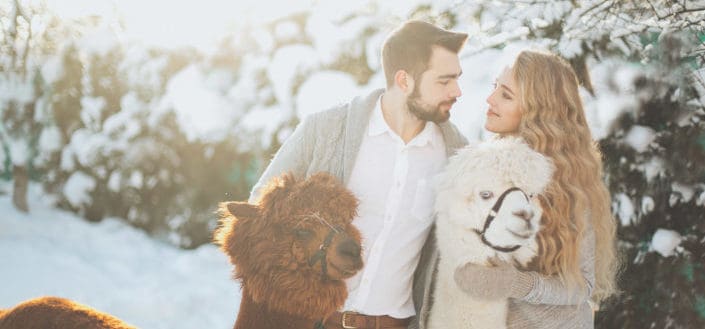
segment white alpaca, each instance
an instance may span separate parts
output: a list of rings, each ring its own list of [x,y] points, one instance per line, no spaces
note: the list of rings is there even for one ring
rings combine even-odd
[[[535,196],[541,193],[549,182],[553,171],[550,161],[517,138],[504,138],[469,146],[450,159],[449,164],[439,176],[435,209],[437,214],[436,233],[440,258],[432,308],[428,328],[434,329],[447,328],[506,328],[507,300],[491,301],[474,299],[458,287],[454,280],[454,271],[468,262],[490,266],[489,259],[495,259],[524,266],[536,256],[538,247],[535,238],[542,212],[540,204]]]

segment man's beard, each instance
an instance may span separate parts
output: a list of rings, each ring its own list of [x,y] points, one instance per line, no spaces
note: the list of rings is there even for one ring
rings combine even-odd
[[[417,88],[414,91],[407,100],[407,107],[410,113],[417,117],[419,119],[425,121],[430,121],[436,123],[442,123],[448,121],[450,114],[450,109],[457,99],[454,98],[447,101],[441,102],[435,106],[429,104],[422,101]],[[446,111],[441,110],[441,106],[448,105],[449,109]]]

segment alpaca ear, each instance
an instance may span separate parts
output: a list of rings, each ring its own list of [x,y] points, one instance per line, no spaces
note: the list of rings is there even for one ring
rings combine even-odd
[[[219,226],[215,231],[213,237],[215,243],[226,249],[228,248],[230,238],[232,237],[234,228],[238,223],[252,219],[258,218],[260,213],[258,205],[252,205],[245,202],[223,202],[219,204],[218,213],[220,219],[219,222]]]
[[[246,202],[225,202],[225,207],[230,214],[231,215],[239,219],[248,218],[254,218],[259,216],[259,207],[255,205],[250,204]]]

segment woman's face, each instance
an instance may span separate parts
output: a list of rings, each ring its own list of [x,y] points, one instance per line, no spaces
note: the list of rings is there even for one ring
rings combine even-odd
[[[492,132],[500,134],[511,134],[517,132],[521,119],[521,115],[520,102],[517,85],[513,75],[513,70],[509,67],[504,69],[502,73],[497,79],[494,85],[494,89],[486,101],[490,105],[486,114],[487,118],[485,125],[485,129]]]

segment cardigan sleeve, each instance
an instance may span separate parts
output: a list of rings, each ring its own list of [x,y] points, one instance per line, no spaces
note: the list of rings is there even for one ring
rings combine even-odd
[[[528,294],[519,300],[534,304],[563,305],[578,305],[587,302],[592,294],[595,282],[594,266],[595,262],[595,235],[592,226],[588,224],[579,251],[580,268],[585,283],[578,289],[567,286],[556,276],[549,276],[540,274],[536,272],[525,272],[533,278],[533,287]]]
[[[313,146],[311,140],[315,131],[314,120],[307,118],[298,125],[290,136],[286,140],[277,152],[257,182],[252,188],[248,202],[255,203],[258,201],[261,190],[268,182],[272,178],[288,172],[296,176],[301,177],[305,175],[313,152]]]

